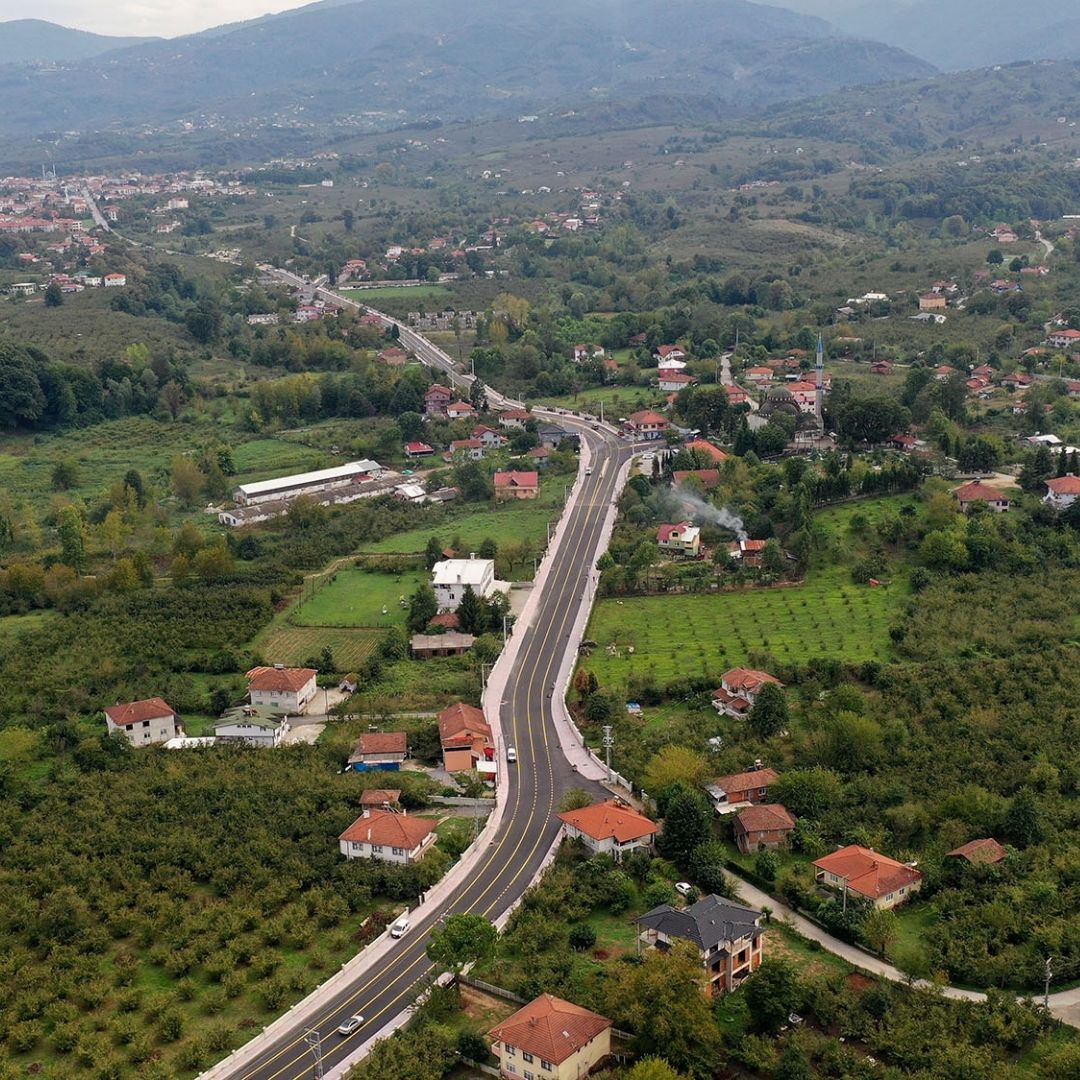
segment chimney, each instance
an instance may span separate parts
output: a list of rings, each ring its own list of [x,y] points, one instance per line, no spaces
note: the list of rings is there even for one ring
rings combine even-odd
[[[274,666],[275,670],[284,670],[284,664],[280,663],[275,663]]]
[[[476,556],[475,552],[470,552],[469,559],[471,560],[475,560]]]

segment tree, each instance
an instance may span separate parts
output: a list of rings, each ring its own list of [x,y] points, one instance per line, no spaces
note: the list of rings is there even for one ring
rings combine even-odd
[[[443,559],[443,545],[437,536],[430,536],[425,547],[425,562],[428,570],[431,570],[435,564]]]
[[[595,929],[588,924],[578,923],[571,928],[568,939],[570,947],[575,951],[581,952],[590,949],[595,945],[597,938]]]
[[[355,220],[355,212],[350,208],[345,208],[342,212],[342,220],[345,231],[350,233],[353,231]]]
[[[731,896],[731,884],[724,871],[724,864],[727,857],[727,852],[723,844],[717,840],[709,840],[698,845],[691,854],[688,869],[691,877],[705,893],[726,896]]]
[[[64,302],[64,295],[62,290],[58,283],[52,281],[46,289],[44,293],[44,303],[46,307],[54,308],[61,306]]]
[[[486,412],[488,408],[487,395],[486,387],[480,379],[477,378],[472,381],[469,391],[469,403],[479,412]]]
[[[51,474],[51,484],[54,490],[61,491],[69,490],[79,486],[81,474],[79,466],[75,459],[70,457],[64,457],[57,461],[53,467]]]
[[[1005,815],[1004,830],[1009,842],[1020,848],[1025,848],[1039,841],[1043,836],[1042,813],[1034,790],[1029,787],[1023,787],[1015,795]]]
[[[1001,265],[1004,261],[1004,255],[1000,250],[996,249],[990,251],[986,258],[987,265]]]
[[[194,506],[199,500],[205,482],[205,478],[192,458],[186,455],[179,455],[173,458],[171,469],[171,478],[173,489],[176,495],[185,506]]]
[[[754,1027],[759,1031],[775,1032],[786,1022],[789,1015],[803,1007],[805,990],[792,963],[784,959],[766,958],[757,971],[746,983],[744,992]]]
[[[102,538],[110,553],[111,557],[115,560],[126,542],[129,531],[122,514],[116,510],[112,510],[106,516],[101,526]]]
[[[680,745],[670,745],[657,752],[650,761],[644,775],[644,788],[655,795],[675,783],[681,783],[693,788],[700,786],[708,771],[708,764],[703,755]]]
[[[862,922],[858,931],[867,947],[884,959],[897,938],[898,933],[895,913],[889,910],[872,907]]]
[[[85,564],[85,526],[82,516],[76,507],[69,505],[62,508],[57,517],[57,528],[61,545],[61,561],[77,572],[81,572]]]
[[[433,929],[426,947],[427,956],[435,965],[458,976],[468,964],[482,963],[493,958],[498,942],[498,932],[493,924],[482,916],[473,914],[453,914],[446,917],[441,926]]]
[[[642,964],[629,968],[612,988],[612,1006],[621,1024],[636,1032],[635,1049],[646,1054],[660,1055],[674,1067],[704,1079],[718,1074],[721,1058],[720,1037],[711,1014],[709,999],[705,992],[704,973],[697,947],[686,940],[676,940],[668,952],[652,951]]]
[[[774,1080],[814,1080],[815,1074],[806,1051],[798,1043],[790,1042],[786,1047],[776,1068],[772,1075]]]
[[[487,628],[481,603],[471,586],[467,586],[457,609],[458,622],[461,632],[477,635],[484,632]]]
[[[782,688],[774,683],[766,683],[759,692],[748,716],[748,724],[754,735],[760,739],[766,739],[776,736],[788,728],[789,715],[786,697]]]
[[[843,786],[839,777],[830,770],[816,766],[811,768],[785,770],[770,790],[770,797],[782,804],[797,818],[819,819],[842,800]]]
[[[498,546],[496,541],[489,537],[483,540],[478,549],[478,557],[485,559],[496,559],[498,555]]]
[[[685,1074],[679,1073],[663,1058],[651,1056],[640,1059],[624,1075],[625,1080],[687,1080]]]
[[[696,848],[711,837],[711,813],[705,797],[697,791],[683,788],[671,798],[666,809],[662,830],[658,838],[657,845],[663,855],[681,865],[685,865]]]
[[[560,812],[564,813],[584,808],[592,804],[594,800],[592,795],[582,789],[575,788],[567,791],[560,801],[559,806]]]
[[[422,583],[414,592],[410,598],[407,620],[407,627],[411,633],[423,633],[438,611],[438,603],[433,589],[430,584]]]
[[[214,580],[226,576],[234,570],[234,560],[223,540],[211,546],[205,547],[196,554],[193,563],[194,572],[204,580]]]

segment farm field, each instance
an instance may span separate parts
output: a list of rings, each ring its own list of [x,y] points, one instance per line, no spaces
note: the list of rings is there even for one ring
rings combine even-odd
[[[856,586],[842,567],[820,573],[805,585],[712,594],[668,595],[602,600],[596,605],[586,635],[598,643],[587,663],[604,687],[626,687],[631,677],[654,677],[660,684],[692,671],[718,677],[728,668],[748,663],[751,651],[769,652],[782,661],[796,662],[824,656],[852,662],[887,659],[890,653],[888,627],[907,594],[900,584],[887,589]],[[606,652],[610,643],[618,647],[615,656]]]
[[[396,287],[392,286],[386,286],[367,288],[348,288],[340,290],[341,294],[362,303],[366,300],[374,300],[388,297],[401,298],[443,299],[451,296],[451,291],[444,286],[436,284],[417,285]]]
[[[905,494],[856,501],[815,511],[814,520],[824,531],[831,541],[841,541],[846,535],[853,517],[858,514],[867,520],[870,529],[874,528],[886,513],[910,512],[903,508],[908,508],[917,515],[921,513],[921,504],[914,494]]]
[[[417,571],[393,574],[354,570],[340,570],[333,575],[330,583],[321,588],[315,595],[293,611],[290,621],[299,626],[388,628],[392,626],[404,627],[407,609],[400,606],[400,596],[408,597],[422,584],[429,580],[428,573]]]
[[[423,551],[430,536],[437,535],[446,546],[452,543],[464,552],[477,549],[484,539],[491,538],[501,546],[509,542],[528,542],[538,555],[546,543],[547,523],[558,519],[564,502],[563,486],[571,483],[573,478],[569,476],[542,477],[540,497],[533,501],[508,503],[465,512],[452,512],[443,520],[425,528],[399,533],[362,547],[362,552],[373,553],[415,554]],[[519,563],[513,569],[514,579],[527,580],[532,578],[531,557],[526,563]]]
[[[256,438],[233,447],[233,462],[237,472],[235,479],[240,483],[329,467],[333,464],[322,452],[307,446],[275,438]]]
[[[337,668],[343,672],[355,670],[375,651],[382,637],[381,631],[362,628],[338,628],[315,626],[295,626],[282,622],[271,627],[261,639],[257,639],[254,646],[268,663],[282,663],[288,665],[301,665],[310,658],[317,657],[325,646],[332,650]]]
[[[638,410],[657,407],[662,403],[663,395],[650,387],[595,387],[557,398],[543,399],[542,404],[577,411],[599,414],[600,402],[604,403],[605,419],[616,420]]]

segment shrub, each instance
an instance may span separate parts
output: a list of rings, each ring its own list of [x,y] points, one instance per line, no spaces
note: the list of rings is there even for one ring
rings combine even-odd
[[[586,924],[576,924],[570,929],[569,940],[570,947],[576,951],[584,951],[590,949],[595,945],[597,936],[594,928]]]

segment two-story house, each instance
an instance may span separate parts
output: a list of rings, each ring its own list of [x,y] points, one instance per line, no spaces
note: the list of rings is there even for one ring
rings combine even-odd
[[[491,760],[494,755],[494,743],[491,729],[481,709],[459,702],[442,710],[437,716],[445,770],[450,773],[473,769],[482,761]]]
[[[432,585],[440,612],[456,612],[467,589],[471,587],[477,597],[484,598],[490,595],[495,588],[494,560],[477,558],[472,553],[468,559],[445,559],[435,563],[432,569]]]
[[[567,837],[581,839],[587,848],[594,853],[611,855],[619,862],[625,854],[641,850],[649,851],[653,847],[658,830],[658,824],[617,799],[610,799],[579,809],[565,812],[558,815],[564,823],[564,832]]]
[[[159,696],[125,704],[118,704],[104,709],[108,734],[123,736],[134,747],[138,747],[164,743],[175,738],[184,736],[184,731],[175,710]]]
[[[663,524],[658,528],[656,536],[658,546],[665,552],[689,558],[697,558],[700,551],[700,529],[687,521],[676,524]]]
[[[627,432],[636,438],[646,440],[658,440],[663,438],[669,426],[667,418],[654,410],[641,410],[630,415],[623,426]]]
[[[409,816],[404,812],[398,813],[375,809],[367,810],[339,836],[339,850],[347,859],[372,858],[387,862],[410,864],[421,860],[436,840],[433,822],[428,820]]]
[[[1062,510],[1072,505],[1080,495],[1080,478],[1069,472],[1064,476],[1046,480],[1047,494],[1042,501],[1057,510]]]
[[[581,1080],[611,1053],[611,1020],[550,994],[542,994],[489,1031],[489,1037],[493,1039],[492,1052],[499,1062],[499,1076],[511,1080]]]
[[[289,668],[279,664],[272,667],[260,666],[247,671],[249,699],[253,706],[269,708],[279,712],[295,715],[303,711],[315,695],[317,670],[307,668]]]
[[[768,684],[783,686],[779,679],[766,672],[752,669],[734,668],[724,673],[721,680],[721,687],[713,691],[712,700],[718,712],[736,717],[743,717],[749,712],[762,688]]]
[[[751,806],[737,813],[733,827],[735,842],[741,852],[751,854],[763,848],[774,849],[785,847],[797,821],[782,804],[760,804]]]
[[[639,944],[666,950],[677,939],[687,940],[696,946],[708,977],[710,993],[716,996],[732,991],[760,966],[763,954],[764,931],[761,925],[762,913],[711,893],[682,910],[663,903],[637,919],[636,923],[644,928],[639,937]]]
[[[533,499],[537,498],[539,490],[539,478],[537,470],[512,470],[508,471],[496,471],[493,478],[495,501]]]
[[[1001,513],[1008,512],[1010,505],[1010,498],[999,490],[976,479],[953,490],[953,495],[957,499],[961,512],[968,513],[977,504],[983,504],[992,512]]]
[[[768,796],[768,789],[779,777],[773,769],[762,767],[750,771],[718,777],[705,788],[718,812],[725,812],[731,808],[754,804],[764,803]]]

